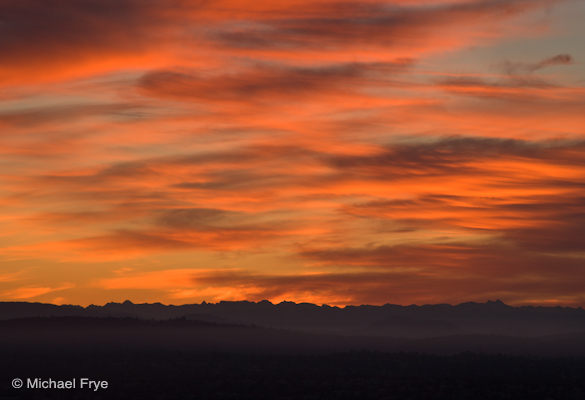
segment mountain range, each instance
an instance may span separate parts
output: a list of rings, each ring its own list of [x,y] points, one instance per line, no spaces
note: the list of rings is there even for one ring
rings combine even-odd
[[[137,304],[127,301],[120,303],[111,302],[101,306],[92,305],[85,307],[80,306],[19,302],[0,302],[0,320],[6,321],[1,325],[6,325],[8,320],[71,317],[96,319],[103,322],[107,319],[134,319],[168,324],[174,320],[183,320],[182,324],[233,327],[260,328],[311,334],[353,337],[425,339],[444,337],[479,335],[527,338],[536,338],[554,335],[572,335],[585,332],[585,312],[582,308],[529,306],[515,307],[507,305],[499,300],[482,303],[469,302],[456,305],[445,304],[404,306],[388,304],[379,306],[367,305],[338,307],[305,303],[282,302],[277,305],[265,300],[260,302],[238,301],[222,301],[218,303],[206,303],[185,305]]]

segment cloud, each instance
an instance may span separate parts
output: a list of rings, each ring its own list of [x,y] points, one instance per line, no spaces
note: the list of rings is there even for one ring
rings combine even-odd
[[[0,283],[6,282],[10,282],[18,280],[18,279],[21,274],[20,272],[17,272],[13,273],[4,273],[0,274]]]
[[[286,51],[308,49],[330,52],[340,48],[385,49],[391,53],[402,52],[409,46],[411,52],[441,49],[447,47],[457,47],[471,39],[478,30],[478,25],[492,22],[496,18],[503,21],[530,9],[544,6],[553,2],[516,0],[512,1],[488,0],[459,3],[439,4],[434,7],[403,7],[377,3],[366,4],[354,2],[320,4],[311,15],[298,17],[292,16],[254,21],[236,26],[229,30],[216,30],[215,39],[232,48],[241,48]],[[463,36],[461,32],[467,32],[469,36]]]
[[[71,284],[66,284],[56,287],[46,287],[48,286],[40,287],[33,286],[19,287],[13,290],[5,291],[3,294],[4,297],[12,299],[20,300],[31,299],[39,297],[47,294],[65,290],[66,290],[71,288],[75,286]]]
[[[554,202],[547,208],[552,193],[564,193],[564,204],[579,198],[581,177],[585,174],[582,142],[566,140],[529,141],[516,139],[465,137],[428,138],[372,147],[367,154],[323,154],[298,147],[258,146],[223,152],[163,157],[113,164],[96,170],[40,177],[36,185],[90,207],[93,211],[46,213],[27,218],[29,224],[45,223],[49,226],[83,222],[100,229],[94,234],[63,240],[63,246],[87,254],[97,251],[124,258],[142,254],[200,249],[212,250],[255,249],[277,242],[303,236],[307,232],[343,231],[342,224],[329,222],[341,217],[353,224],[359,222],[390,224],[386,232],[394,231],[397,238],[431,230],[450,230],[449,235],[455,238],[471,235],[502,236],[519,243],[538,230],[550,229],[550,221],[569,221],[578,219],[555,212]],[[372,226],[370,232],[385,232]],[[355,197],[367,200],[360,203],[353,201]],[[297,165],[293,171],[289,166],[291,161]],[[112,229],[107,223],[115,223],[118,227]],[[565,224],[568,233],[574,229]]]
[[[363,267],[365,277],[371,272],[373,267],[382,280],[386,279],[386,284],[379,288],[379,294],[370,294],[379,298],[378,302],[384,297],[384,286],[388,297],[396,296],[419,297],[425,301],[436,301],[435,294],[440,293],[450,299],[459,298],[473,299],[476,294],[483,293],[479,298],[487,298],[491,296],[499,296],[514,302],[523,302],[534,296],[554,296],[555,292],[574,299],[575,303],[579,303],[581,294],[578,283],[573,281],[579,270],[583,259],[578,257],[545,255],[524,250],[505,243],[492,242],[484,244],[449,244],[430,246],[422,245],[400,246],[396,247],[388,246],[349,249],[338,248],[304,251],[302,255],[318,262],[322,269],[324,265],[339,266],[355,270],[356,267]],[[359,273],[353,273],[359,282]],[[365,293],[361,293],[365,297],[369,296]]]
[[[569,54],[560,54],[553,56],[534,63],[529,63],[507,62],[504,65],[504,70],[510,75],[514,76],[533,73],[547,67],[556,66],[569,65],[574,63],[573,57]]]
[[[391,84],[392,75],[403,73],[411,66],[413,60],[403,59],[390,62],[368,63],[346,63],[306,67],[281,65],[257,64],[251,67],[244,67],[241,71],[219,74],[215,72],[187,73],[175,71],[159,71],[146,73],[140,80],[138,86],[148,95],[165,97],[178,100],[205,101],[242,101],[253,103],[266,98],[280,101],[301,96],[319,96],[345,93],[353,87],[371,84]]]
[[[463,175],[481,174],[487,165],[481,165],[482,160],[490,161],[496,159],[531,160],[547,161],[560,164],[582,165],[581,157],[577,155],[584,149],[584,143],[571,141],[544,141],[540,142],[503,138],[467,137],[449,137],[434,139],[428,138],[408,143],[389,145],[373,154],[365,155],[333,156],[327,160],[334,167],[355,173],[366,174],[383,179],[402,179],[406,176]]]
[[[5,57],[2,70],[3,80],[23,79],[23,72],[29,75],[34,65],[43,65],[46,75],[54,74],[63,75],[63,69],[72,71],[71,65],[75,64],[78,68],[84,64],[90,71],[95,69],[87,61],[97,63],[99,56],[108,58],[116,55],[121,58],[143,52],[148,40],[149,27],[143,23],[148,22],[155,26],[157,21],[155,17],[157,1],[138,2],[133,0],[113,1],[63,1],[56,7],[34,1],[8,1],[2,2],[0,13],[5,18],[0,25],[0,50]],[[73,73],[79,74],[79,69]]]
[[[313,57],[348,60],[347,48],[370,55],[366,58],[391,60],[405,56],[414,57],[429,52],[458,47],[484,40],[495,20],[504,30],[505,22],[526,12],[553,4],[555,0],[507,0],[459,1],[413,4],[409,2],[395,2],[389,5],[379,1],[335,2],[322,0],[314,2],[288,0],[272,6],[252,6],[235,1],[170,0],[166,1],[110,0],[62,0],[57,7],[32,0],[8,0],[0,4],[0,15],[6,16],[0,25],[0,51],[4,55],[0,75],[0,82],[19,83],[60,80],[94,75],[110,71],[168,67],[181,63],[192,65],[221,65],[223,57],[258,50],[266,57],[305,59]],[[168,76],[164,79],[184,79],[179,76]],[[195,54],[191,60],[185,53]]]
[[[126,104],[122,103],[115,103],[113,104],[95,104],[75,105],[77,104],[27,109],[22,109],[14,111],[0,113],[0,125],[7,129],[13,129],[19,127],[26,127],[42,125],[55,126],[55,123],[65,124],[73,119],[77,122],[81,121],[86,118],[97,117],[108,119],[118,120],[131,119],[141,107],[137,105]]]
[[[519,105],[530,107],[541,105],[544,110],[572,107],[584,104],[585,96],[584,88],[567,86],[551,80],[540,77],[533,73],[547,66],[569,64],[573,62],[570,55],[559,55],[539,62],[530,64],[509,62],[505,64],[506,75],[495,78],[488,78],[473,76],[450,76],[437,81],[438,87],[452,94],[471,96],[478,98],[514,102]]]
[[[490,246],[471,248],[447,246],[443,248],[436,246],[434,256],[450,259],[463,257],[464,264],[448,267],[436,264],[415,269],[402,269],[395,266],[391,255],[402,250],[390,248],[352,249],[338,249],[340,257],[330,258],[336,250],[312,255],[339,265],[344,258],[348,263],[372,259],[370,254],[388,253],[384,269],[334,272],[317,271],[286,274],[256,272],[238,269],[164,270],[141,273],[131,273],[101,280],[96,286],[109,290],[133,289],[166,291],[171,297],[185,301],[249,300],[256,301],[267,299],[277,303],[286,299],[298,302],[311,302],[341,305],[350,304],[382,304],[388,302],[402,304],[468,301],[475,301],[487,298],[502,298],[511,303],[524,304],[532,301],[536,297],[553,299],[562,287],[564,301],[579,304],[583,279],[573,280],[569,275],[579,269],[579,260],[567,260],[563,270],[550,270],[550,264],[556,260],[530,256],[510,271],[510,267],[524,258],[526,253],[510,258],[508,254],[498,255]],[[416,256],[418,248],[414,245],[409,253]],[[503,264],[493,263],[504,260]],[[536,261],[535,269],[531,264]]]
[[[551,253],[572,253],[585,255],[585,234],[585,213],[582,209],[585,205],[585,200],[582,191],[578,197],[558,199],[542,199],[539,203],[518,204],[508,205],[509,208],[526,215],[526,217],[540,222],[532,226],[527,226],[504,230],[504,234],[508,239],[522,247],[535,251],[541,251]]]
[[[191,209],[179,209],[164,211],[157,221],[161,226],[181,229],[198,228],[196,227],[215,225],[220,222],[237,218],[238,213],[228,212],[219,209],[197,208],[193,208]]]
[[[67,301],[103,301],[106,297],[149,294],[149,299],[296,299],[319,302],[456,301],[506,296],[516,302],[560,298],[565,287],[569,301],[577,302],[577,288],[566,276],[577,275],[582,255],[584,179],[583,112],[585,93],[575,68],[557,68],[552,79],[551,68],[576,63],[578,50],[568,41],[561,54],[549,44],[560,14],[574,10],[571,2],[548,0],[334,1],[288,0],[277,2],[174,0],[61,0],[58,8],[49,2],[8,0],[0,4],[0,211],[1,258],[12,269],[33,263],[42,275],[30,278],[22,292],[18,281],[2,277],[7,291],[17,296],[55,289],[66,277],[57,273],[50,286],[40,277],[74,264],[79,272],[78,291],[67,292]],[[501,63],[497,55],[520,54],[523,44],[543,37],[541,51],[551,56],[538,61]],[[110,275],[118,280],[87,294],[81,288]],[[484,56],[506,69],[493,74]],[[126,275],[116,273],[121,263],[134,269]],[[60,297],[49,292],[38,296],[48,300]],[[203,264],[206,271],[190,272]],[[546,13],[558,4],[560,12]]]

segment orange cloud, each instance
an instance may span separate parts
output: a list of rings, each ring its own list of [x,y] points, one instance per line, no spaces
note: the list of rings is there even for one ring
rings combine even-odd
[[[67,284],[56,287],[33,287],[35,286],[20,287],[12,290],[6,291],[2,294],[5,298],[21,300],[26,299],[32,299],[46,294],[60,291],[72,288],[74,286],[70,284]]]
[[[575,11],[573,3],[560,0],[416,0],[376,1],[288,0],[279,2],[228,0],[213,2],[178,0],[144,2],[136,0],[62,1],[59,8],[26,0],[2,2],[0,14],[10,16],[0,26],[0,226],[0,256],[11,272],[34,263],[38,275],[27,277],[26,286],[9,274],[0,275],[4,297],[80,302],[108,300],[133,296],[164,301],[260,299],[348,303],[479,301],[497,297],[518,304],[552,300],[585,305],[578,277],[584,244],[585,152],[585,101],[578,28],[566,22],[567,45],[556,49],[558,14],[549,10]],[[54,292],[70,281],[67,268],[76,270],[75,287],[63,294]],[[44,279],[51,270],[59,271],[49,284]],[[131,273],[115,273],[132,264]]]

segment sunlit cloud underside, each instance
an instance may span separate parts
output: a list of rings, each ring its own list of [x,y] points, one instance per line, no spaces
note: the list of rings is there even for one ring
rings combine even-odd
[[[243,299],[324,303],[336,305],[481,301],[499,298],[511,304],[585,305],[585,50],[583,46],[585,3],[575,0],[349,0],[219,1],[171,0],[62,0],[58,6],[31,0],[8,0],[0,3],[0,300],[85,304],[118,301],[181,303]]]

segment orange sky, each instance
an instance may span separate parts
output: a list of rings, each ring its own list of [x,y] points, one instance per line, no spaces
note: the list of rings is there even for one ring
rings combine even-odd
[[[218,1],[180,0],[62,0],[58,7],[32,0],[6,0],[0,6],[0,300],[83,304],[117,301],[180,303],[241,299],[346,304],[399,304],[502,300],[511,304],[556,304],[585,306],[585,51],[583,46],[585,3],[579,0],[349,0]]]

